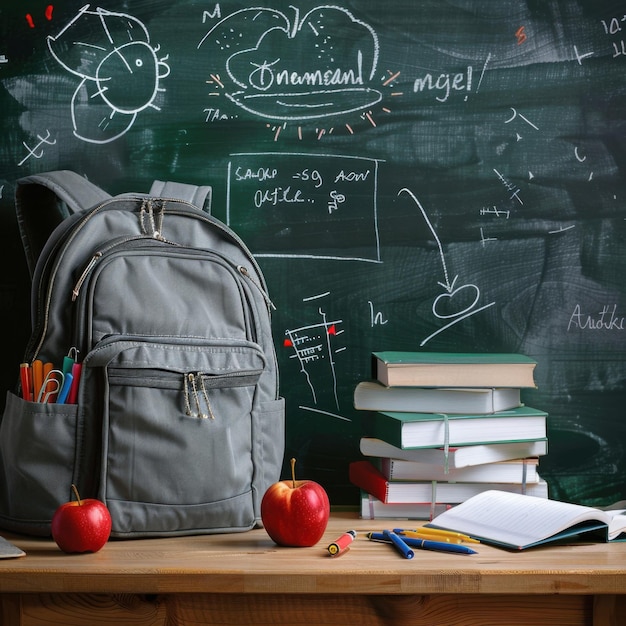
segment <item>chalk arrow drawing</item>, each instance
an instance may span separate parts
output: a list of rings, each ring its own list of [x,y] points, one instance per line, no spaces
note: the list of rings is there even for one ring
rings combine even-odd
[[[480,297],[480,291],[477,285],[471,284],[456,285],[458,278],[458,273],[451,281],[442,244],[423,206],[413,192],[407,188],[403,188],[398,192],[398,196],[404,193],[408,195],[419,209],[437,244],[444,280],[436,283],[446,290],[435,298],[432,305],[432,312],[437,319],[450,320],[447,324],[424,339],[419,346],[423,346],[435,336],[455,324],[470,316],[475,314],[495,304],[495,302],[476,308]],[[470,304],[462,304],[460,309],[458,303],[466,303]]]

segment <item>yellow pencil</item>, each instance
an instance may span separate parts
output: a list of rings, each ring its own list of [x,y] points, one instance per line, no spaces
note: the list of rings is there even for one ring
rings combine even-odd
[[[441,539],[444,538],[455,539],[469,543],[480,543],[480,541],[462,533],[427,527],[421,527],[417,529],[406,530],[402,529],[394,529],[399,534],[404,534],[407,536],[413,536],[420,534],[424,536],[428,535],[429,538],[437,538]]]
[[[450,537],[442,535],[409,531],[405,531],[396,534],[401,536],[405,536],[408,538],[413,538],[425,540],[435,540],[440,542],[460,544],[463,543],[463,538]]]

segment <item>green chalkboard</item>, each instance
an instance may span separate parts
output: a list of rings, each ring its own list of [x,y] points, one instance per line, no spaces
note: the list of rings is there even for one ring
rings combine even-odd
[[[347,479],[347,463],[356,459],[366,420],[351,405],[355,384],[370,377],[370,353],[376,350],[486,351],[522,352],[537,359],[537,389],[524,392],[525,403],[549,412],[549,454],[539,464],[553,497],[598,505],[626,498],[626,24],[623,3],[598,0],[425,0],[340,0],[331,4],[297,0],[264,2],[173,0],[30,2],[0,2],[0,163],[3,247],[0,306],[6,337],[1,374],[6,388],[13,385],[28,330],[28,280],[11,205],[15,179],[33,172],[74,169],[111,193],[148,190],[153,179],[213,185],[213,212],[246,240],[265,272],[276,309],[273,320],[283,393],[287,401],[287,458],[297,456],[299,474],[326,485],[334,504],[357,504],[357,493]]]

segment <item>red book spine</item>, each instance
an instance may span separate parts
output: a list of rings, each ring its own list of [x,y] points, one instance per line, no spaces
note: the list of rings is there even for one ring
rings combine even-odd
[[[382,501],[382,502],[387,503],[388,480],[368,461],[364,460],[350,463],[349,468],[349,479],[351,483]]]

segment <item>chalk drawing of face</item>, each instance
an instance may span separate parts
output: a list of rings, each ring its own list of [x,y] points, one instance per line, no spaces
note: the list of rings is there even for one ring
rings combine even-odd
[[[90,143],[106,143],[116,140],[131,128],[138,114],[149,107],[158,110],[154,102],[158,93],[163,90],[159,81],[169,75],[170,69],[166,57],[158,58],[159,47],[152,46],[147,28],[141,21],[127,14],[112,12],[99,8],[90,11],[87,4],[78,13],[56,36],[47,38],[48,48],[57,62],[66,70],[81,79],[71,99],[71,111],[74,133],[79,138]]]

